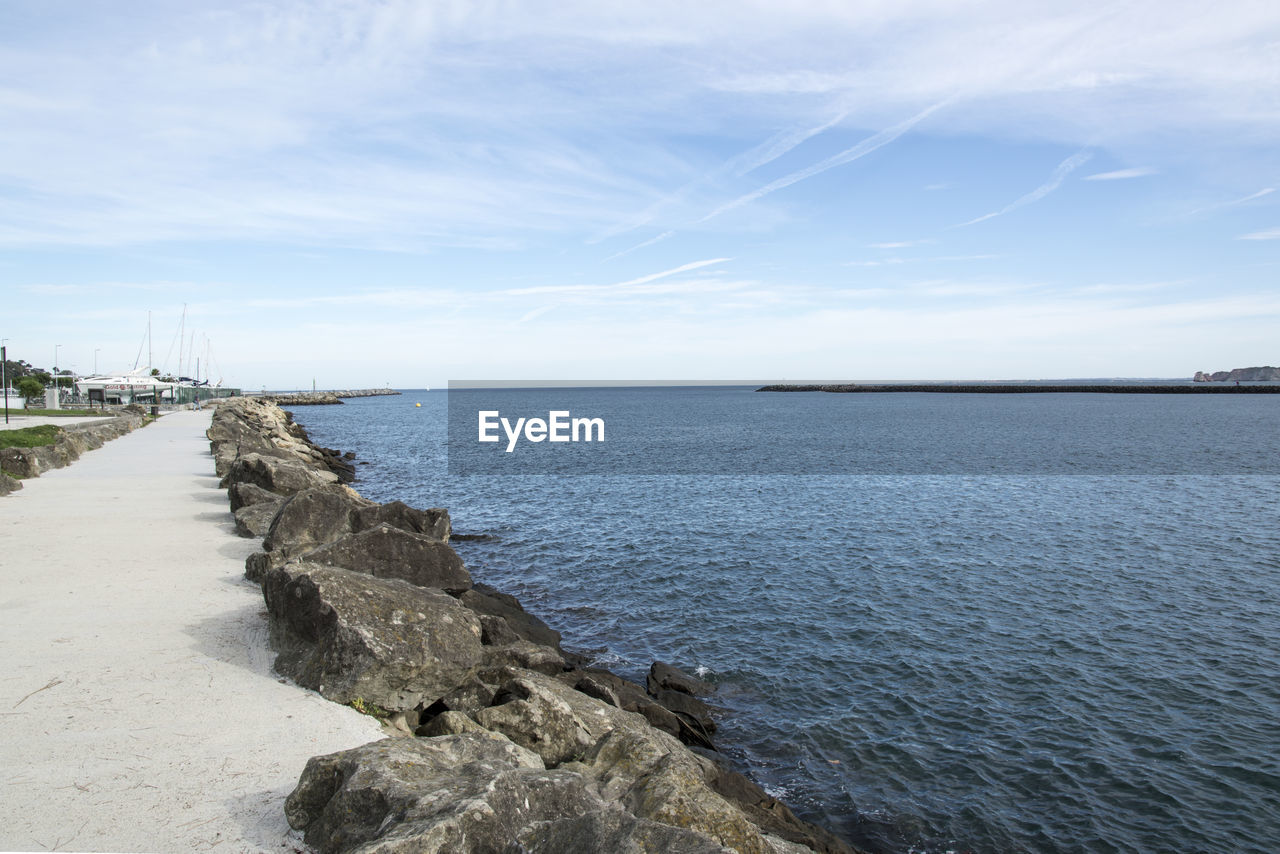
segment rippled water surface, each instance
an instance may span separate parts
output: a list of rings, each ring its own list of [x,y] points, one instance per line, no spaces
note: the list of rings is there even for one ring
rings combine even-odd
[[[722,746],[775,795],[862,845],[877,851],[1275,851],[1280,835],[1280,479],[1273,475],[937,475],[511,476],[449,477],[445,466],[444,392],[407,394],[296,410],[316,441],[359,454],[359,490],[371,498],[450,508],[456,532],[493,536],[456,545],[475,577],[518,595],[526,607],[564,632],[566,644],[631,677],[640,677],[655,658],[674,662],[718,684]],[[1217,440],[1272,451],[1275,435],[1257,436],[1259,407],[1280,407],[1280,398],[1251,408],[1238,433]],[[1196,399],[1161,400],[1173,419]],[[1100,396],[1099,407],[1124,408],[1128,395]],[[762,396],[739,395],[743,407]]]

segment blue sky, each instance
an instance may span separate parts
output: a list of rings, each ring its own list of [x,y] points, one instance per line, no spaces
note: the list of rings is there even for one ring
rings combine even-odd
[[[249,387],[438,386],[450,379],[922,379],[1165,376],[1280,362],[1280,7],[1273,3],[772,2],[520,3],[374,2],[116,3],[9,0],[0,7],[0,332],[14,357],[67,367],[132,368],[151,312],[153,364],[177,371],[179,316],[225,383]]]

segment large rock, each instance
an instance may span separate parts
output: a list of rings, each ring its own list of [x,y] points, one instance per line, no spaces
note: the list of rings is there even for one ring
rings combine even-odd
[[[448,543],[451,532],[451,520],[448,512],[445,508],[416,509],[400,501],[393,501],[385,504],[376,504],[363,508],[357,512],[353,523],[355,530],[360,531],[386,524],[398,529],[431,537]]]
[[[559,648],[561,637],[559,632],[552,629],[541,620],[525,611],[516,598],[483,584],[476,584],[459,598],[462,603],[478,614],[503,618],[514,633],[520,637],[538,644]]]
[[[715,691],[715,687],[709,683],[694,677],[666,663],[655,661],[651,666],[646,683],[648,691],[655,695],[664,690],[672,690],[695,696],[704,696]]]
[[[671,752],[658,761],[627,793],[622,801],[635,815],[697,832],[740,854],[768,854],[785,850],[806,851],[801,846],[770,838],[738,808],[723,798],[707,785],[704,770],[696,760],[709,761],[691,754],[681,755]]]
[[[382,578],[398,578],[420,587],[437,588],[458,596],[472,585],[470,576],[456,552],[440,539],[404,530],[383,523],[374,527],[341,537],[308,553],[306,558],[310,562],[340,567]],[[362,508],[354,512],[358,516],[370,508]]]
[[[639,685],[624,679],[606,670],[595,668],[580,668],[563,675],[562,680],[579,691],[627,711],[640,714],[653,726],[680,739],[684,743],[708,749],[715,749],[709,734],[704,727],[699,726],[668,708],[652,697]]]
[[[272,642],[279,652],[275,666],[278,672],[338,703],[349,703],[360,697],[392,712],[429,706],[467,678],[484,659],[479,618],[447,594],[337,568],[298,561],[271,569],[263,580]]]
[[[22,489],[23,485],[20,480],[15,479],[0,471],[0,495],[7,495],[14,491]]]
[[[527,672],[519,674],[502,687],[492,706],[473,715],[477,722],[538,753],[546,764],[576,771],[594,779],[604,800],[621,804],[638,817],[694,831],[737,851],[755,852],[801,850],[779,838],[773,838],[754,824],[742,809],[718,793],[711,783],[722,772],[713,761],[692,752],[674,737],[649,725],[643,717],[620,709],[575,690],[561,680]]]
[[[27,478],[39,476],[42,470],[41,461],[41,456],[35,453],[35,449],[11,447],[0,449],[0,470],[9,475],[16,478]]]
[[[262,551],[251,553],[246,559],[246,566],[244,576],[249,581],[260,584],[264,581],[267,574],[271,569],[288,562],[288,556],[279,551],[270,553]]]
[[[273,502],[262,502],[242,507],[234,511],[233,516],[237,534],[243,537],[264,537],[268,532],[282,501],[278,500]]]
[[[719,795],[737,806],[761,829],[775,836],[825,854],[856,854],[856,849],[826,829],[799,819],[786,805],[766,793],[759,785],[742,775],[717,764],[714,769],[708,771],[707,782]]]
[[[586,779],[574,772],[544,769],[537,756],[496,735],[471,732],[425,739],[393,738],[310,760],[284,808],[291,827],[304,831],[304,840],[324,854],[366,853],[405,854],[424,852],[506,852],[513,841],[537,824],[583,815],[603,806]]]
[[[612,728],[612,716],[601,703],[595,709],[583,701],[590,699],[578,693],[578,701],[559,690],[560,684],[529,673],[507,682],[495,698],[493,705],[478,712],[474,719],[488,729],[501,732],[513,741],[538,753],[550,768],[581,757]]]
[[[680,691],[662,690],[653,695],[656,701],[680,717],[692,728],[708,740],[716,730],[716,725],[711,716],[710,708],[704,703],[691,695]]]
[[[292,495],[305,490],[338,483],[338,477],[330,471],[313,468],[301,461],[279,457],[265,456],[259,453],[251,453],[236,458],[221,483],[225,488],[237,482],[251,483],[271,492],[283,495]]]
[[[281,507],[263,543],[266,552],[287,549],[289,553],[296,556],[321,545],[335,541],[353,531],[352,515],[355,511],[372,503],[348,487],[339,486],[306,489],[290,497]]]
[[[612,852],[634,854],[732,854],[732,850],[690,830],[635,817],[616,804],[611,804],[601,809],[578,816],[534,823],[521,832],[516,841],[521,846],[519,850],[531,852]]]
[[[234,512],[242,508],[264,502],[274,502],[278,508],[283,496],[251,483],[238,482],[231,485],[228,490],[231,511]]]

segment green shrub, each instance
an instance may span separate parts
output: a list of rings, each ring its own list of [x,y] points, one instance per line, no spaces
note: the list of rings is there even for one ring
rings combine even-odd
[[[54,425],[41,425],[30,427],[0,431],[0,448],[10,448],[14,447],[27,448],[49,445],[54,443],[61,432],[61,428]]]

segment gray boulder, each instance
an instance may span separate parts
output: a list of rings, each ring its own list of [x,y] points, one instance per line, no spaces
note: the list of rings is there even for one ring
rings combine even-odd
[[[252,483],[268,491],[284,495],[292,495],[305,490],[338,483],[338,477],[331,472],[310,467],[300,460],[269,456],[257,453],[239,455],[231,464],[221,483],[224,488],[238,482]]]
[[[228,495],[232,512],[245,507],[268,501],[279,504],[281,500],[281,495],[267,490],[255,484],[242,482],[232,483],[228,490]]]
[[[710,749],[715,749],[707,731],[663,705],[645,692],[643,688],[606,670],[594,668],[582,668],[565,674],[561,679],[579,691],[627,711],[640,714],[653,726],[680,739],[684,743]]]
[[[246,567],[244,575],[246,579],[255,583],[261,584],[270,570],[276,566],[282,565],[288,560],[279,552],[270,553],[259,551],[249,555],[246,559]]]
[[[267,552],[285,549],[291,554],[296,556],[323,544],[332,542],[352,532],[352,515],[355,511],[372,503],[348,487],[338,486],[305,489],[293,495],[282,505],[265,538],[263,546]]]
[[[538,644],[559,648],[561,637],[559,632],[552,629],[541,620],[525,611],[516,598],[483,584],[477,584],[460,596],[460,601],[477,614],[504,618],[513,632],[520,637]]]
[[[526,676],[512,680],[502,688],[491,707],[479,711],[474,719],[485,728],[502,733],[516,743],[536,752],[548,766],[553,767],[569,761],[581,759],[603,733],[600,728],[608,718],[588,714],[585,720],[577,714],[574,706],[547,686]]]
[[[46,446],[38,448],[20,448],[16,447],[0,449],[0,471],[16,478],[38,477],[42,472],[56,467],[56,455]]]
[[[762,831],[739,807],[718,793],[710,783],[720,771],[714,762],[689,750],[678,739],[649,725],[642,716],[624,711],[577,691],[561,680],[525,671],[506,683],[490,707],[475,714],[473,719],[488,729],[501,732],[513,741],[538,753],[548,766],[573,770],[594,780],[603,799],[620,804],[637,817],[691,830],[735,851],[762,852],[804,850]]]
[[[361,531],[385,524],[404,531],[425,535],[447,543],[451,533],[451,520],[448,512],[445,508],[416,509],[400,501],[394,501],[384,504],[374,504],[357,512],[353,524],[354,530]]]
[[[714,769],[708,769],[706,780],[711,788],[726,800],[736,805],[761,829],[774,836],[825,854],[856,854],[856,849],[824,828],[801,820],[783,803],[766,793],[760,786],[741,774],[717,764]]]
[[[523,831],[518,838],[519,850],[534,852],[608,852],[612,854],[733,854],[731,850],[702,835],[690,830],[635,817],[617,805],[612,805],[578,816],[534,823]]]
[[[716,725],[711,716],[710,708],[706,704],[686,692],[670,690],[662,690],[653,695],[656,701],[680,717],[709,741],[710,737],[716,730]]]
[[[574,772],[544,769],[537,756],[494,734],[471,732],[425,739],[393,738],[310,760],[284,808],[291,827],[304,831],[304,840],[324,854],[352,852],[387,854],[430,852],[502,852],[531,825],[581,815],[600,809],[602,803],[585,778]]]
[[[243,537],[264,537],[268,532],[272,522],[282,502],[263,502],[242,507],[234,511],[233,516],[237,534]]]
[[[393,712],[429,706],[467,678],[484,659],[479,619],[447,594],[337,568],[298,561],[270,569],[262,581],[272,643],[279,653],[275,665],[276,671],[336,702],[348,704],[359,697]]]
[[[709,683],[691,676],[669,664],[655,661],[651,666],[646,682],[647,690],[656,696],[662,690],[672,690],[695,696],[704,696],[715,691],[715,687]]]
[[[456,595],[468,590],[472,583],[470,576],[456,552],[440,539],[400,529],[382,522],[374,527],[341,537],[308,553],[306,558],[310,562],[340,567],[382,578],[397,578],[421,587],[441,589]],[[359,508],[353,514],[357,516],[371,508]]]
[[[23,485],[20,480],[11,477],[7,474],[0,472],[0,495],[7,495],[14,491],[22,489]]]

